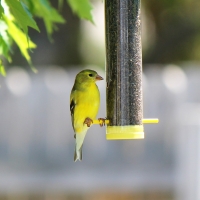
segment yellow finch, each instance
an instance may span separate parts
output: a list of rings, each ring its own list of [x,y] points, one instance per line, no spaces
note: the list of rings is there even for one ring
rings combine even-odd
[[[74,161],[81,160],[82,160],[82,147],[85,136],[87,132],[87,131],[92,124],[94,119],[95,119],[99,109],[100,101],[100,95],[99,90],[96,84],[96,81],[101,80],[103,80],[103,78],[97,74],[98,73],[92,70],[83,70],[76,75],[75,82],[71,92],[70,99],[70,108],[71,114],[72,124],[74,131],[75,132],[74,137],[76,140],[76,144],[74,156]]]

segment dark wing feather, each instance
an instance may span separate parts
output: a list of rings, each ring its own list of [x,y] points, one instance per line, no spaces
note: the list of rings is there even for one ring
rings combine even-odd
[[[70,105],[71,116],[72,124],[74,130],[74,117],[75,103],[73,99],[72,99],[70,103]]]
[[[70,103],[70,107],[71,115],[72,117],[74,113],[75,103],[73,99],[72,99]]]

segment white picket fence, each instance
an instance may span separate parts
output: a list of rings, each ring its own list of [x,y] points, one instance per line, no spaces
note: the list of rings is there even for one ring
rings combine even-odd
[[[88,132],[83,148],[83,161],[74,163],[73,159],[74,147],[74,141],[69,108],[69,96],[75,75],[80,69],[73,70],[73,67],[67,70],[59,67],[53,67],[39,68],[38,75],[13,66],[9,71],[6,78],[0,78],[0,153],[0,192],[38,191],[51,190],[79,191],[105,189],[112,189],[136,191],[144,191],[153,189],[173,192],[177,200],[200,200],[200,194],[200,70],[200,66],[188,63],[182,68],[172,65],[164,66],[147,66],[143,76],[144,100],[144,118],[160,118],[159,124],[145,125],[145,140],[107,141],[105,137],[105,129],[95,125]],[[101,94],[101,106],[98,117],[105,117],[105,81],[98,82]],[[104,71],[91,66],[89,67],[98,70],[101,75],[105,77]]]

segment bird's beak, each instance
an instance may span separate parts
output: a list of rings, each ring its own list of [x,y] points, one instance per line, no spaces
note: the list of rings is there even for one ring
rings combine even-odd
[[[101,80],[103,80],[103,78],[99,75],[97,73],[96,80],[96,81]]]

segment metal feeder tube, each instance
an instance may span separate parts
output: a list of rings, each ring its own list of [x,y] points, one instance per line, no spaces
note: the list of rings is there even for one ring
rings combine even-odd
[[[105,0],[105,20],[106,42],[106,73],[107,89],[106,93],[107,107],[107,119],[109,119],[109,123],[106,129],[107,133],[106,135],[107,139],[135,139],[144,138],[143,123],[142,124],[143,116],[142,87],[142,57],[141,34],[140,0]]]

